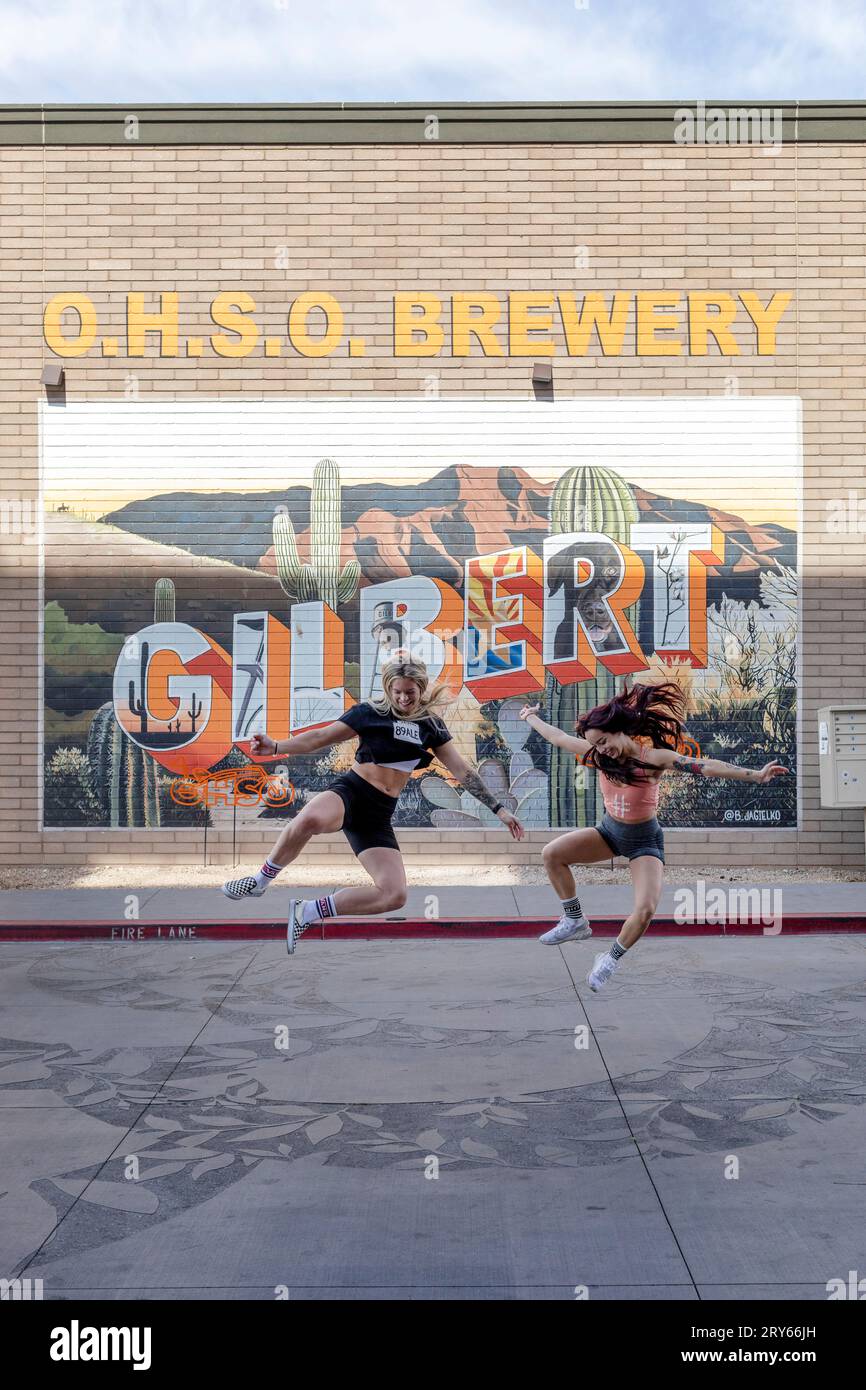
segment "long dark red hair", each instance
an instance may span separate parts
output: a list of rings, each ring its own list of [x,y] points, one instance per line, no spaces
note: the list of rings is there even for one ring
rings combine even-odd
[[[596,728],[612,734],[623,733],[632,738],[644,737],[649,739],[653,747],[677,749],[684,734],[685,695],[675,682],[665,682],[653,686],[637,684],[578,718],[574,727],[579,737]],[[647,766],[637,759],[629,758],[619,761],[592,748],[585,756],[582,762],[606,774],[611,781],[622,784],[635,784],[643,779],[638,770]]]

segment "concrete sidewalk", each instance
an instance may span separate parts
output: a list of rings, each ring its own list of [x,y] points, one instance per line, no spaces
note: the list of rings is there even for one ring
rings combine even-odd
[[[0,1068],[0,1190],[4,1190],[0,1267],[5,1277],[41,1278],[46,1299],[268,1300],[282,1287],[292,1300],[529,1300],[620,1299],[827,1300],[827,1282],[866,1268],[862,1199],[866,1122],[866,941],[856,935],[787,938],[645,940],[598,996],[584,984],[593,943],[546,949],[527,941],[306,942],[291,962],[275,944],[189,942],[181,948],[11,944],[0,949],[0,986],[4,1039]]]
[[[284,922],[290,897],[314,897],[323,891],[321,882],[304,887],[284,887],[277,882],[262,898],[233,903],[216,888],[145,888],[129,892],[114,889],[6,890],[0,893],[0,924],[71,924],[82,928],[89,923],[124,926],[132,923],[214,924]],[[696,885],[666,885],[657,916],[658,923],[682,920],[683,892],[691,893],[698,921],[704,920],[710,933],[720,917],[709,910],[712,904],[724,903],[735,923],[738,904],[760,901],[746,896],[758,891],[764,915],[778,912],[786,924],[813,929],[825,925],[850,930],[866,930],[866,883],[838,883],[746,884],[707,879]],[[559,916],[559,900],[548,885],[488,887],[410,887],[407,904],[398,912],[356,920],[399,932],[401,922],[469,922],[510,924],[511,928]],[[579,889],[581,902],[589,918],[600,923],[619,924],[632,908],[632,890],[629,884],[616,883],[608,886],[588,885]]]

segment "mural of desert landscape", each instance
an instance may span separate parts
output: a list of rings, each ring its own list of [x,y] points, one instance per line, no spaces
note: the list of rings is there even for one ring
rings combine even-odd
[[[267,794],[219,798],[220,783],[243,789],[254,731],[277,738],[336,719],[353,703],[377,696],[383,657],[399,646],[416,652],[450,689],[449,726],[492,790],[530,829],[593,825],[601,808],[598,788],[572,756],[543,742],[517,714],[529,702],[563,730],[626,682],[675,679],[686,693],[689,747],[707,756],[757,767],[776,757],[796,772],[801,448],[797,400],[774,398],[601,399],[528,406],[519,402],[92,403],[42,410],[44,565],[43,695],[45,827],[148,828],[291,817],[353,759],[353,743],[266,766]],[[784,828],[798,825],[797,779],[792,775],[759,792],[741,783],[665,780],[661,807],[667,828]],[[397,826],[483,829],[495,819],[440,768],[416,772],[399,803]],[[209,796],[179,795],[189,780]],[[279,777],[291,780],[292,796],[279,795]]]

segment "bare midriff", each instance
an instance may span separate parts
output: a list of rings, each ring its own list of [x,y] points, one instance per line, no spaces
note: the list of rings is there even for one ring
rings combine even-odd
[[[359,763],[355,761],[352,765],[352,771],[379,791],[391,797],[398,798],[410,778],[410,774],[403,771],[386,768],[374,763]]]

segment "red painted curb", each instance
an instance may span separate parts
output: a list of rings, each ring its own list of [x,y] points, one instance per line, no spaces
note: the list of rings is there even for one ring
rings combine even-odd
[[[113,922],[71,921],[0,923],[0,942],[53,941],[284,940],[286,921],[200,922],[155,921],[146,923],[125,921]],[[455,919],[399,919],[333,922],[310,928],[303,940],[384,939],[488,939],[535,938],[551,928],[552,918],[537,919],[491,920]],[[790,914],[783,917],[780,928],[760,922],[685,924],[668,917],[656,919],[650,929],[652,935],[698,937],[853,932],[866,932],[866,915],[826,913],[819,917],[811,914]],[[600,938],[615,937],[621,929],[623,917],[592,919],[594,935]]]

